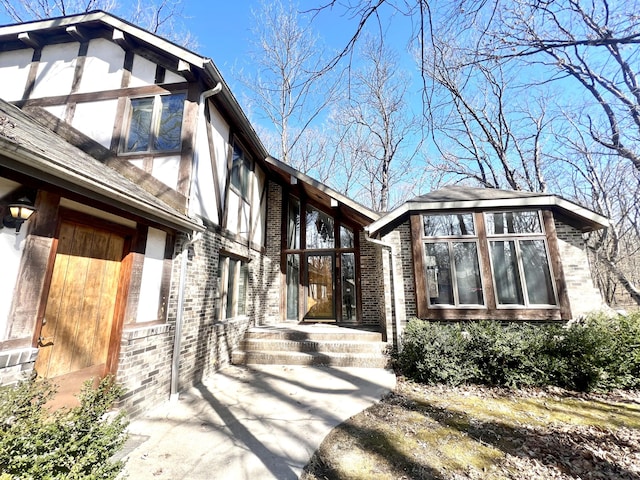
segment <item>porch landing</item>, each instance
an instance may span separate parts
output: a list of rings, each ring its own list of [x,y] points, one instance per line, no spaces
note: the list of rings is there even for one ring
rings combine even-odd
[[[309,324],[280,323],[273,325],[252,327],[248,329],[238,348],[232,352],[232,363],[238,365],[255,365],[259,364],[276,365],[317,365],[345,367],[388,368],[391,360],[387,354],[387,343],[382,341],[382,333],[321,323]]]

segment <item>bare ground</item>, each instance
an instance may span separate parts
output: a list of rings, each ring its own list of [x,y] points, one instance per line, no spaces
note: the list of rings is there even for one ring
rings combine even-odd
[[[606,395],[580,394],[555,389],[514,391],[479,387],[430,387],[399,379],[398,387],[382,401],[336,428],[325,440],[305,469],[303,480],[362,479],[583,479],[640,479],[640,392],[620,392]]]

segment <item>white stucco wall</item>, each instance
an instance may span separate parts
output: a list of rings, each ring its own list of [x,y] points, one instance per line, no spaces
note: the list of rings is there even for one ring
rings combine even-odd
[[[33,53],[32,49],[19,50],[0,53],[0,77],[2,86],[1,88],[0,97],[8,101],[21,100],[25,89]]]
[[[189,205],[191,215],[197,215],[207,219],[217,225],[219,222],[213,172],[213,168],[210,155],[207,131],[207,125],[203,106],[199,106],[199,110],[196,139],[196,147],[194,153],[194,174],[192,179],[191,194],[191,199]]]
[[[173,156],[161,157],[155,157],[153,161],[152,176],[159,180],[168,186],[175,190],[177,187],[179,173],[180,159],[180,155],[171,155]]]
[[[252,177],[253,182],[252,199],[253,214],[252,223],[252,242],[258,245],[263,245],[264,237],[264,224],[267,212],[266,211],[266,194],[263,198],[261,203],[261,192],[265,189],[266,176],[262,170],[257,166]]]
[[[81,80],[78,91],[79,93],[92,92],[117,89],[121,87],[124,59],[125,53],[117,44],[105,39],[95,39],[90,41],[86,57]]]
[[[137,317],[137,322],[153,321],[158,319],[158,311],[160,303],[160,297],[166,238],[166,233],[153,228],[149,228],[146,245],[140,289]]]
[[[111,141],[118,103],[117,99],[110,100],[82,103],[77,104],[72,122],[72,126],[99,143],[106,148],[110,148]]]
[[[25,242],[24,241],[28,225],[24,224],[17,236],[14,229],[6,228],[0,229],[0,257],[2,260],[2,273],[0,276],[0,341],[7,339],[8,333],[8,319],[12,304],[15,287],[18,279],[19,269]],[[21,186],[17,183],[6,179],[0,178],[0,198],[2,198]]]
[[[79,47],[78,42],[45,46],[42,51],[41,59],[39,64],[32,98],[37,98],[49,96],[66,95],[70,93],[72,85]]]
[[[164,83],[178,83],[185,82],[185,78],[173,72],[166,70],[165,75]]]
[[[219,112],[214,108],[210,108],[210,120],[214,149],[213,153],[216,163],[218,183],[222,204],[225,205],[225,190],[227,175],[227,163],[229,148],[230,127]]]
[[[137,87],[151,84],[152,86],[155,82],[156,64],[138,55],[135,55],[129,84],[130,87]]]

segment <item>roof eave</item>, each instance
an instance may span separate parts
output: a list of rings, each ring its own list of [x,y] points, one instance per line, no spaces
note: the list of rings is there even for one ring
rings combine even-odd
[[[587,228],[583,228],[583,231],[590,231],[608,227],[610,223],[607,218],[570,201],[554,195],[542,195],[540,196],[503,199],[493,199],[438,202],[407,202],[397,209],[389,213],[367,227],[370,236],[375,236],[386,226],[395,222],[409,212],[418,211],[432,211],[455,210],[517,208],[531,207],[542,208],[546,207],[557,209],[579,219]]]
[[[367,208],[324,184],[301,172],[271,156],[266,156],[265,162],[279,169],[292,177],[313,187],[342,204],[358,212],[372,221],[376,221],[380,218],[380,214]]]
[[[104,184],[94,179],[82,176],[61,166],[50,163],[45,156],[21,148],[12,142],[0,137],[0,153],[13,160],[13,164],[4,165],[11,169],[38,179],[72,191],[76,193],[128,212],[172,229],[185,232],[204,231],[204,226],[188,217],[157,208],[124,192]]]

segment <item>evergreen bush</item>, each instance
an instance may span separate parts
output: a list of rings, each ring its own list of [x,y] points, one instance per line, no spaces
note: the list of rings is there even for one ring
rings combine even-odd
[[[45,406],[55,393],[55,388],[47,380],[37,380],[34,376],[15,385],[0,388],[0,479],[114,479],[123,467],[122,461],[111,461],[112,456],[121,448],[126,439],[125,429],[127,424],[123,411],[112,416],[107,415],[112,405],[122,393],[121,387],[117,386],[110,377],[104,378],[96,388],[92,388],[91,382],[85,383],[79,396],[80,405],[70,409],[60,409],[52,412]]]
[[[486,321],[445,324],[415,320],[410,321],[405,331],[402,349],[397,355],[397,366],[404,375],[420,382],[454,385],[470,383],[509,387],[539,386],[552,385],[579,391],[640,388],[640,313],[634,315],[609,318],[603,315],[594,315],[580,321],[572,322],[565,326],[518,323],[503,324],[495,321]]]

